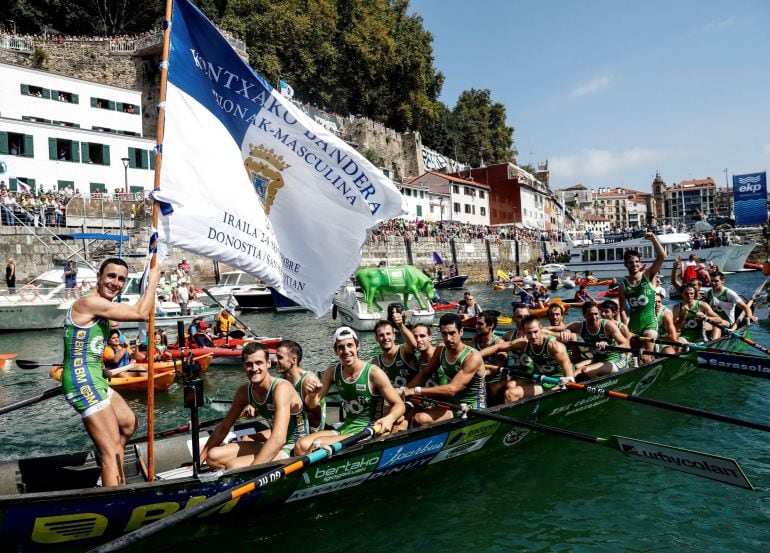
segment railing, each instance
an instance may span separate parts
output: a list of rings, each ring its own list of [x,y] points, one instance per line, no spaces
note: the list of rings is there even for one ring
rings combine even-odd
[[[2,34],[0,38],[0,45],[5,49],[21,51],[31,51],[34,49],[35,43],[34,39],[16,35]]]

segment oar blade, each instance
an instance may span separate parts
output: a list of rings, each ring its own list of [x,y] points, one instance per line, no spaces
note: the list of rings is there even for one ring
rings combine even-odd
[[[717,371],[743,375],[746,376],[770,379],[770,358],[766,358],[754,356],[742,356],[725,352],[723,353],[704,351],[697,351],[697,360],[700,367]]]
[[[36,362],[36,361],[16,359],[15,364],[21,369],[25,370],[36,369],[42,366],[41,363]]]
[[[613,436],[609,439],[628,458],[645,462],[734,486],[754,491],[754,488],[737,462],[733,459],[716,455],[663,445],[652,442],[618,436]]]

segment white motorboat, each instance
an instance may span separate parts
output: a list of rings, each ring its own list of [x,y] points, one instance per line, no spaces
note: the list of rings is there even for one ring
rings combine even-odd
[[[76,289],[68,293],[64,281],[64,267],[60,267],[45,272],[34,279],[30,283],[16,288],[15,293],[0,296],[0,331],[15,331],[49,329],[63,328],[67,311],[80,291]],[[78,282],[89,286],[96,283],[96,272],[86,265],[78,265]]]
[[[625,276],[628,272],[623,264],[623,253],[628,250],[640,251],[642,263],[649,265],[654,261],[655,253],[652,244],[643,237],[612,241],[612,238],[605,237],[605,242],[582,244],[568,240],[571,260],[567,266],[569,272],[582,273],[590,271],[599,279]],[[755,244],[740,245],[736,244],[694,249],[689,233],[669,233],[656,236],[666,251],[666,259],[661,270],[662,275],[670,274],[674,261],[678,258],[686,258],[694,252],[702,263],[711,261],[718,266],[721,271],[739,270],[743,268],[743,263],[754,248]]]
[[[372,331],[379,320],[387,318],[387,313],[369,307],[364,301],[364,294],[356,288],[352,281],[348,281],[342,288],[335,293],[333,300],[332,318],[340,320],[344,324],[360,331]],[[425,297],[424,302],[428,309],[422,309],[416,299],[410,296],[408,305],[403,306],[406,323],[410,325],[421,324],[431,324],[436,315],[429,298]],[[403,304],[403,296],[392,294],[377,299],[378,303],[386,309],[388,304],[393,303]]]
[[[244,310],[251,310],[262,311],[275,309],[274,299],[269,287],[263,284],[254,284],[250,286],[243,287],[238,291],[233,293],[233,297],[237,303],[237,309]]]
[[[258,284],[258,280],[253,276],[240,270],[238,271],[232,271],[221,273],[221,281],[215,286],[208,289],[209,294],[222,304],[226,304],[235,294]],[[210,298],[208,296],[200,298],[205,303],[209,303]]]

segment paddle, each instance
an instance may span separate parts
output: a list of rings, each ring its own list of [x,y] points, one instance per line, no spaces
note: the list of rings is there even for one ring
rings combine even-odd
[[[699,367],[720,372],[770,379],[770,358],[748,355],[720,350],[708,351],[694,351],[687,353],[666,353],[653,351],[612,346],[607,346],[603,351],[612,351],[624,353],[630,353],[636,356],[646,355],[663,358],[675,358],[697,363]],[[599,349],[587,343],[573,341],[566,344],[595,349]],[[678,344],[684,346],[694,344]]]
[[[500,278],[508,282],[512,282],[511,276],[510,278],[507,273],[500,269],[499,268],[496,272],[496,273]]]
[[[254,336],[257,336],[255,332],[247,325],[239,319],[224,305],[211,294],[207,288],[202,288],[203,292],[207,294],[213,301],[223,309],[227,309],[236,321],[240,324],[249,332]]]
[[[56,386],[45,391],[35,396],[0,407],[0,415],[8,413],[13,411],[45,400],[61,394],[62,390],[61,386]]]
[[[729,333],[733,337],[751,346],[768,355],[770,355],[770,349],[747,338],[738,332],[733,330],[717,321],[716,320],[707,318],[705,320],[714,326],[721,329],[725,332]]]
[[[593,395],[604,396],[620,399],[681,413],[687,414],[745,427],[763,431],[770,432],[770,425],[735,418],[717,413],[643,397],[598,387],[568,381],[565,386],[570,389],[583,391]],[[529,378],[535,381],[561,385],[560,379],[538,374],[529,375],[512,371],[507,371],[511,376]]]
[[[693,451],[667,445],[619,436],[597,437],[547,425],[528,420],[522,420],[490,412],[470,408],[464,404],[460,406],[421,396],[410,396],[409,401],[418,405],[441,407],[464,415],[468,413],[490,420],[589,443],[618,450],[628,458],[653,464],[750,490],[755,490],[735,460],[711,454]]]
[[[378,427],[368,427],[363,430],[338,442],[329,444],[328,448],[318,449],[302,457],[290,464],[273,469],[235,487],[216,494],[194,505],[178,511],[167,517],[158,520],[95,548],[88,553],[102,553],[121,550],[130,545],[136,543],[165,529],[176,525],[239,497],[264,487],[323,459],[339,452],[346,447],[371,437],[380,431]]]
[[[14,361],[20,369],[25,370],[36,369],[40,367],[50,367],[56,365],[61,365],[61,362],[49,363],[42,363],[34,361],[28,360],[20,360],[18,359]]]
[[[748,307],[751,308],[756,299],[760,296],[759,295],[768,283],[768,280],[763,280],[760,284],[755,290],[747,304]],[[746,316],[746,312],[742,311],[738,317],[735,322],[736,329],[740,326]]]

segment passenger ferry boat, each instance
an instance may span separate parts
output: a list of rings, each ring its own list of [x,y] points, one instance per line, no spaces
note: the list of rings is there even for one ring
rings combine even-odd
[[[590,271],[599,279],[625,276],[628,272],[623,264],[623,253],[628,250],[640,251],[642,263],[648,265],[654,261],[655,255],[653,245],[642,236],[633,238],[623,239],[621,234],[616,235],[606,234],[603,243],[591,243],[585,240],[574,240],[567,236],[568,245],[570,249],[570,261],[567,265],[567,270],[579,273]],[[702,262],[712,261],[722,272],[733,272],[743,270],[743,265],[757,244],[736,244],[694,249],[691,240],[691,235],[687,233],[671,233],[667,234],[658,234],[657,238],[666,250],[666,259],[661,270],[662,276],[667,276],[672,270],[674,261],[679,257],[685,259],[694,252]]]

